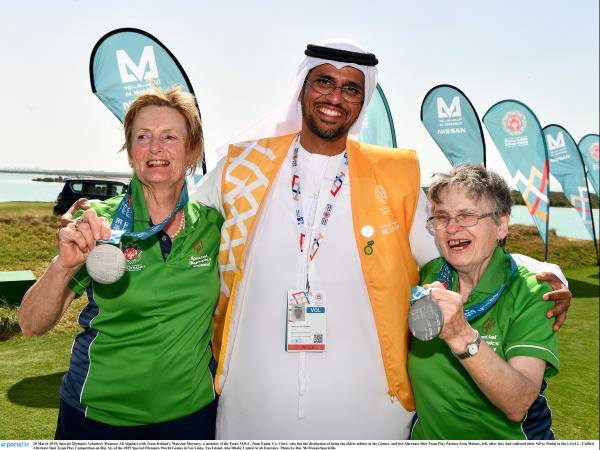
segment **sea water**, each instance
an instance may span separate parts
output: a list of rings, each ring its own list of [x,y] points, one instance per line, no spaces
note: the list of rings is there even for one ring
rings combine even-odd
[[[33,178],[37,178],[54,177],[50,175],[19,173],[4,173],[0,172],[0,202],[15,201],[26,201],[55,202],[58,195],[64,186],[64,182],[45,182],[33,181]]]

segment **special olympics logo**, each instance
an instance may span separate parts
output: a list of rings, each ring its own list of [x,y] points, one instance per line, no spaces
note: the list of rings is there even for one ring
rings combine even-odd
[[[513,136],[521,135],[525,130],[527,126],[527,120],[524,114],[517,110],[507,112],[502,119],[502,125],[504,130],[509,134]]]
[[[125,248],[124,252],[124,256],[127,262],[129,263],[133,263],[138,262],[141,258],[143,252],[142,251],[136,243],[128,243]]]
[[[600,151],[599,142],[595,142],[591,144],[589,148],[589,152],[592,158],[597,162],[600,158]]]

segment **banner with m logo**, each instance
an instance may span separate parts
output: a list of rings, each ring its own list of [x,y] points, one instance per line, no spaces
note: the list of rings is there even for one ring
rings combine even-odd
[[[462,91],[452,85],[438,85],[430,90],[426,95],[421,106],[421,120],[427,130],[452,165],[468,162],[485,165],[485,143],[479,118],[472,104]]]
[[[154,84],[164,89],[178,84],[186,92],[194,93],[191,83],[183,68],[172,53],[159,41],[153,36],[145,31],[133,28],[120,28],[112,31],[103,36],[95,45],[91,54],[89,66],[90,79],[92,91],[113,114],[122,122],[126,112],[130,105],[139,93]],[[201,175],[191,174],[188,178],[188,191],[193,192]],[[204,159],[202,165],[202,173],[206,173],[206,167]]]
[[[576,143],[568,131],[559,125],[551,124],[543,128],[547,143],[550,166],[550,174],[558,181],[562,188],[565,196],[577,211],[587,230],[592,240],[595,240],[595,230],[584,163]]]
[[[89,68],[92,91],[122,123],[127,108],[139,93],[149,87],[153,83],[164,89],[176,84],[181,86],[185,91],[193,93],[191,84],[183,69],[172,53],[153,36],[142,30],[131,28],[121,28],[108,33],[99,40],[92,51]]]

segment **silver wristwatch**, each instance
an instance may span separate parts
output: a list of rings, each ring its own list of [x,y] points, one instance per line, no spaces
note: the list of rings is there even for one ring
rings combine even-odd
[[[474,356],[478,353],[481,341],[481,337],[478,331],[476,329],[476,335],[475,340],[467,344],[466,351],[461,354],[455,353],[453,352],[455,356],[459,359],[464,359],[469,358]]]

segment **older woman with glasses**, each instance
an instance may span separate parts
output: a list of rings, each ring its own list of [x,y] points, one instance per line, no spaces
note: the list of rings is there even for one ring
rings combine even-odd
[[[556,337],[552,328],[552,321],[544,313],[553,306],[541,300],[542,295],[550,290],[550,286],[536,280],[535,275],[518,265],[502,247],[507,235],[512,201],[510,189],[501,177],[479,166],[463,165],[454,167],[448,174],[438,174],[429,188],[429,197],[432,214],[428,222],[443,256],[428,263],[420,272],[423,288],[432,288],[429,293],[439,316],[439,337],[412,338],[409,360],[409,369],[415,396],[417,413],[411,432],[412,439],[553,439],[550,410],[541,394],[546,386],[544,376],[556,375],[559,365]]]

